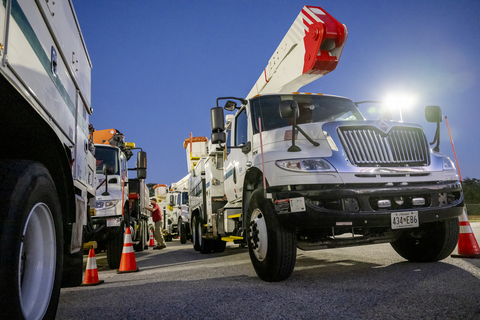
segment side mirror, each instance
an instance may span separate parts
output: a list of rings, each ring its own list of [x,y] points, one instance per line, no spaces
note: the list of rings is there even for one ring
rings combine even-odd
[[[104,164],[103,167],[103,173],[105,177],[105,190],[102,194],[103,196],[107,196],[111,194],[108,191],[108,175],[110,175],[114,174],[114,168],[106,164]]]
[[[437,123],[442,122],[442,117],[443,119],[441,107],[437,106],[426,106],[425,109],[425,116],[427,121]]]
[[[147,156],[146,152],[142,151],[139,151],[137,155],[137,178],[140,179],[146,179],[147,175]]]
[[[147,175],[147,173],[146,169],[137,169],[137,178],[140,179],[144,179],[142,180],[146,179]]]
[[[146,152],[142,151],[139,151],[137,155],[137,168],[140,169],[147,169],[147,156]]]
[[[170,206],[174,206],[175,202],[174,204],[174,195],[170,195],[169,200],[169,204]]]
[[[299,147],[295,145],[295,129],[297,129],[303,133],[296,123],[296,120],[299,116],[299,110],[298,103],[293,100],[286,100],[280,102],[279,107],[279,112],[281,117],[287,119],[293,119],[292,124],[292,146],[286,151],[291,152],[298,152],[302,150]]]
[[[229,100],[228,100],[225,105],[224,108],[225,110],[230,111],[234,111],[237,107],[237,103],[233,101]]]
[[[442,122],[442,117],[443,119],[441,108],[438,106],[428,106],[426,107],[425,108],[425,116],[427,121],[429,122],[433,122],[437,123],[437,126],[435,134],[434,139],[430,144],[430,145],[434,145],[436,143],[432,151],[439,152],[440,134],[440,122]]]
[[[224,130],[225,130],[224,125],[224,117],[223,108],[219,107],[216,107],[211,109],[211,123],[212,131],[211,140],[212,144],[223,143],[227,142],[226,141],[226,136]]]
[[[292,100],[286,100],[281,102],[280,101],[279,108],[280,116],[287,119],[289,118],[293,118],[295,119],[299,117],[299,111],[298,104],[296,101]]]

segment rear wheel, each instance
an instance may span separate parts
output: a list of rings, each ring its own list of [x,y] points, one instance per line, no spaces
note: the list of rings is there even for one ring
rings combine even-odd
[[[192,220],[192,239],[194,250],[199,251],[200,249],[198,237],[198,225],[197,227],[198,221],[198,216],[194,216]]]
[[[280,224],[272,203],[264,198],[263,189],[257,189],[253,193],[251,198],[247,216],[248,230],[247,228],[249,253],[252,263],[257,274],[262,280],[270,282],[285,280],[292,274],[295,265],[296,257],[296,236],[294,232],[286,228]]]
[[[222,239],[217,239],[219,240],[214,240],[212,243],[212,248],[214,253],[221,253],[225,251],[226,247],[226,242],[221,240]]]
[[[19,160],[2,160],[0,164],[0,280],[2,286],[0,293],[0,318],[11,319],[55,318],[60,292],[63,261],[63,229],[61,211],[58,197],[54,183],[47,169],[41,164],[36,162]]]
[[[211,253],[212,249],[211,244],[211,240],[203,238],[203,225],[200,218],[196,215],[194,218],[194,246],[195,250],[200,251],[202,254]]]
[[[423,224],[418,228],[403,231],[399,238],[391,244],[395,251],[404,258],[413,262],[432,262],[444,259],[450,255],[454,250],[458,242],[459,234],[459,223],[458,218],[453,218],[442,221]]]
[[[207,254],[212,252],[212,240],[203,238],[203,233],[204,230],[203,225],[200,219],[198,219],[198,227],[197,231],[199,244],[199,251],[203,254]]]

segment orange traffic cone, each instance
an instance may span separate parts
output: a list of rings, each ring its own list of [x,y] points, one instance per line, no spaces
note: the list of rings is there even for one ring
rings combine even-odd
[[[150,228],[150,234],[149,247],[155,246],[155,241],[154,239],[152,230]]]
[[[89,286],[98,285],[104,283],[104,280],[99,280],[95,255],[94,249],[93,248],[89,250],[89,252],[85,274],[84,281],[81,286]]]
[[[135,259],[135,255],[132,241],[130,228],[126,228],[124,243],[119,270],[118,268],[117,273],[122,273],[135,272],[139,271],[138,267],[137,267]]]
[[[463,213],[459,219],[460,228],[460,232],[458,244],[458,255],[453,255],[450,257],[459,258],[480,258],[480,248],[476,240],[469,222],[467,214],[465,207]]]

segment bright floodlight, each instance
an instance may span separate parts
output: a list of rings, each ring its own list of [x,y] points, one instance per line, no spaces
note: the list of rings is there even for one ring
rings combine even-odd
[[[413,96],[409,95],[399,95],[401,94],[393,95],[393,94],[388,96],[385,100],[386,104],[392,111],[396,109],[399,111],[400,117],[400,121],[403,121],[402,114],[402,108],[408,108],[412,107],[415,103],[415,99]]]

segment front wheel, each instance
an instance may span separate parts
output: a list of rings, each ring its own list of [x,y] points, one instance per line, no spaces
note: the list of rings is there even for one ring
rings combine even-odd
[[[263,189],[258,189],[253,192],[247,214],[247,229],[249,253],[253,266],[257,274],[262,280],[270,282],[281,281],[286,279],[292,274],[296,260],[296,237],[295,232],[286,228],[280,224],[272,203],[264,198],[264,193]]]
[[[145,231],[146,233],[145,224],[146,222],[142,220],[138,222],[138,244],[136,244],[134,245],[134,249],[136,252],[140,252],[144,250],[145,244]]]
[[[54,319],[56,312],[60,293],[63,259],[63,229],[61,212],[58,195],[51,176],[46,168],[41,164],[36,162],[19,160],[2,160],[0,164],[0,282],[2,286],[0,293],[0,319],[33,319],[39,318]]]
[[[393,242],[391,244],[395,251],[404,258],[413,262],[432,262],[444,259],[450,255],[454,250],[458,242],[459,234],[459,223],[458,218],[447,219],[447,220],[423,224],[419,228],[411,229],[403,231],[399,238]]]
[[[124,239],[123,234],[124,233],[119,230],[117,234],[115,234],[112,238],[107,240],[107,259],[108,265],[110,269],[118,269],[120,265],[122,252],[123,250],[123,245]],[[120,228],[123,230],[123,227]]]

